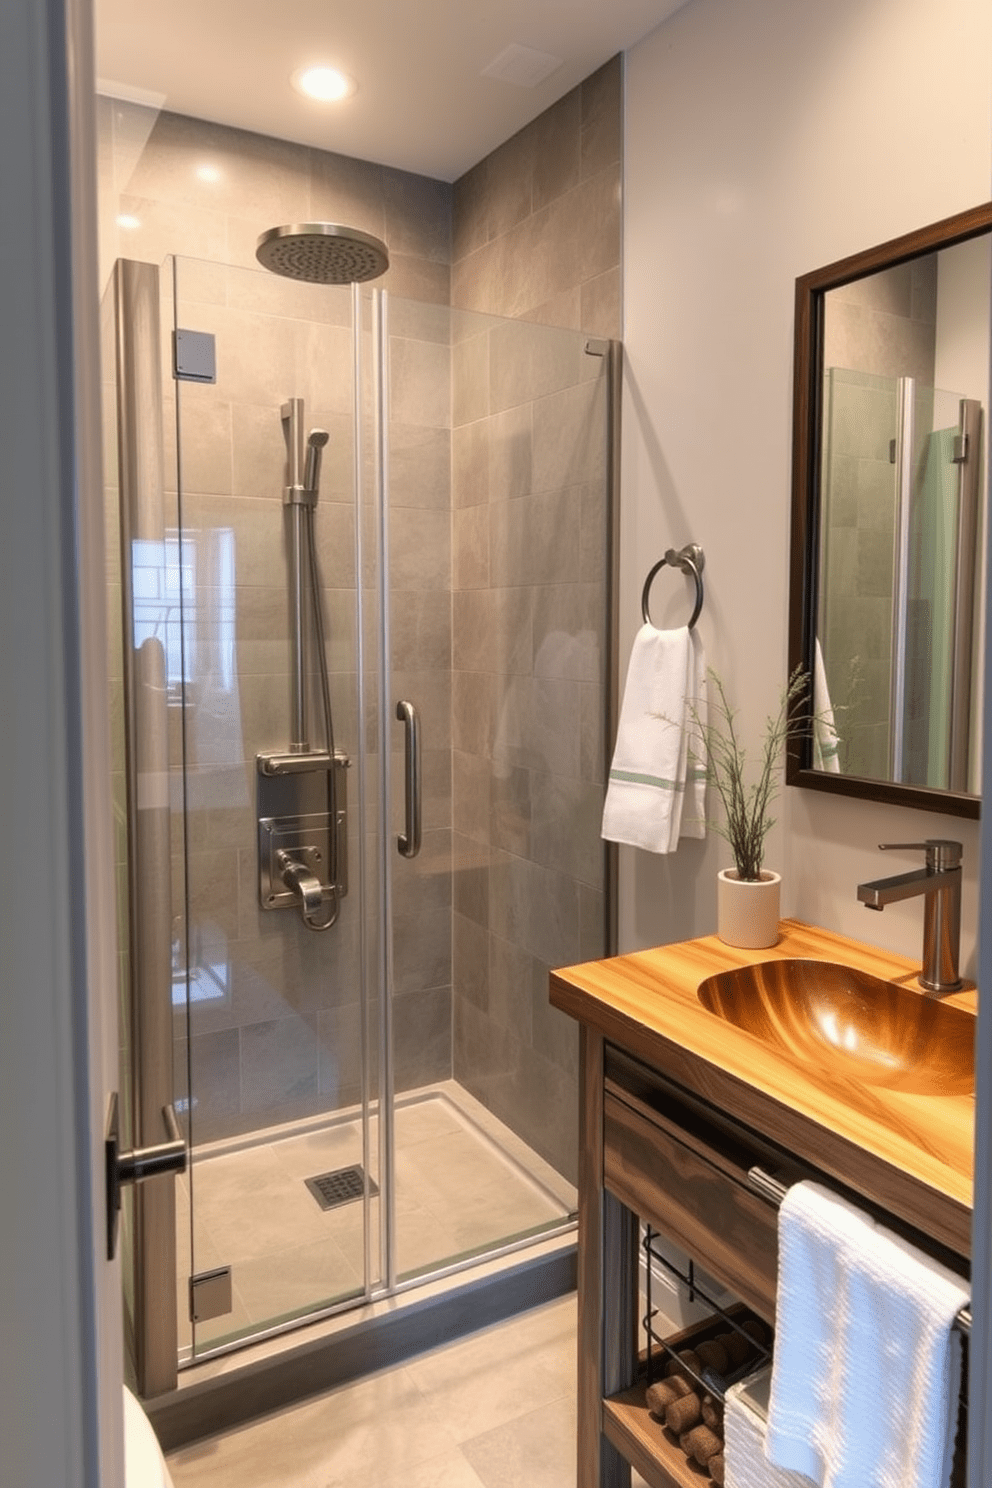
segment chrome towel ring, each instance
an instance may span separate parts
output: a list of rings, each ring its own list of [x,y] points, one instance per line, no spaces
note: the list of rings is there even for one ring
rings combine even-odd
[[[702,573],[705,563],[705,558],[702,548],[697,544],[691,543],[678,550],[670,548],[660,560],[652,567],[647,576],[642,590],[641,605],[642,618],[645,624],[652,624],[649,608],[649,598],[651,586],[655,577],[664,566],[679,568],[684,573],[693,577],[696,589],[695,603],[687,628],[692,629],[695,625],[703,606],[704,595]]]

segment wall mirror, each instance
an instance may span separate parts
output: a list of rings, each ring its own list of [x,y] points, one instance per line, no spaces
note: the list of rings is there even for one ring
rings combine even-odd
[[[796,303],[789,670],[802,665],[814,680],[815,726],[791,747],[786,773],[790,784],[972,817],[979,816],[984,619],[987,438],[992,297],[992,202],[798,278]]]

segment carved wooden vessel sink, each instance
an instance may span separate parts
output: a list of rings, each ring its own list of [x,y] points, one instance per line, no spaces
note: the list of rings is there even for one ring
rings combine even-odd
[[[936,1001],[852,967],[814,959],[778,959],[713,974],[700,984],[697,996],[706,1009],[730,1023],[783,1050],[818,1073],[916,1094],[959,1095],[974,1091],[974,1017],[959,1008]]]

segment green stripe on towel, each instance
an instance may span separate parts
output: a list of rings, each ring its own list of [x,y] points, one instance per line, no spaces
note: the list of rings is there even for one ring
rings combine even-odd
[[[615,769],[611,769],[608,776],[612,780],[643,784],[662,790],[677,791],[684,791],[685,786],[684,782],[677,782],[650,775]]]

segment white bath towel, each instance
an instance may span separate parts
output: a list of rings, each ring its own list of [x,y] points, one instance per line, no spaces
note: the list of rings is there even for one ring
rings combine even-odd
[[[969,1299],[961,1279],[839,1197],[813,1183],[801,1183],[791,1187],[780,1209],[777,1326],[766,1447],[770,1463],[802,1472],[823,1488],[945,1488],[950,1479],[961,1370],[960,1336],[952,1327],[957,1312]]]
[[[674,852],[681,836],[704,837],[705,771],[691,749],[692,735],[699,735],[691,710],[705,722],[706,696],[705,656],[700,638],[686,627],[663,632],[646,623],[636,635],[631,653],[603,815],[602,837],[660,853]]]
[[[839,740],[836,729],[834,712],[828,688],[825,666],[820,641],[816,638],[814,653],[813,704],[813,765],[815,769],[835,773],[840,773]]]
[[[724,1422],[725,1456],[725,1488],[811,1488],[810,1480],[804,1474],[772,1466],[765,1457],[765,1437],[770,1379],[770,1367],[729,1388],[726,1396]]]

